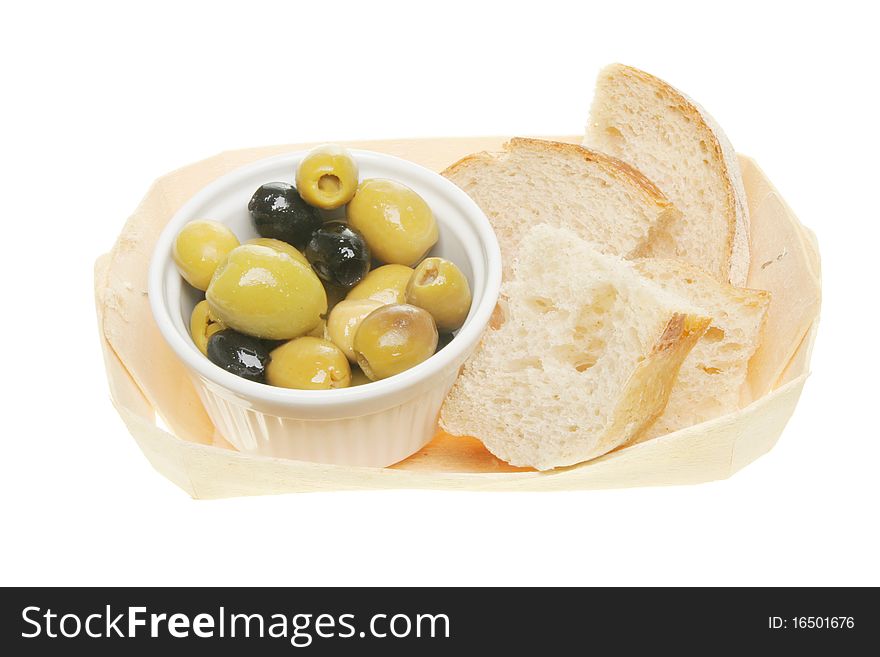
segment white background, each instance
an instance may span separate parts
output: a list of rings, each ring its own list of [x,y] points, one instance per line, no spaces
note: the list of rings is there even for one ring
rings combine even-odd
[[[0,19],[2,226],[2,444],[0,455],[0,584],[193,584],[314,585],[346,584],[880,584],[878,526],[880,435],[877,424],[877,278],[878,22],[865,2],[818,3],[708,2],[581,3],[328,2],[16,3]],[[111,406],[99,351],[92,299],[92,261],[109,247],[154,177],[222,150],[277,143],[414,136],[576,134],[582,130],[597,69],[621,60],[658,74],[695,97],[714,114],[738,149],[756,158],[821,244],[824,273],[823,319],[809,380],[798,408],[776,449],[729,480],[691,487],[549,494],[482,494],[426,492],[337,493],[195,502],[151,469]]]

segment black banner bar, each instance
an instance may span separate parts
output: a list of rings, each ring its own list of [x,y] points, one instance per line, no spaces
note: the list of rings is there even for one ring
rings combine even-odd
[[[178,589],[146,588],[23,589],[2,589],[0,647],[14,649],[4,654],[61,654],[81,649],[94,656],[125,654],[128,647],[160,649],[164,655],[245,655],[326,654],[441,655],[487,647],[515,655],[565,649],[565,654],[613,651],[625,655],[638,649],[669,650],[676,654],[710,654],[743,648],[827,650],[839,655],[856,646],[875,645],[880,607],[874,589],[588,589],[511,588],[507,589],[227,588]]]

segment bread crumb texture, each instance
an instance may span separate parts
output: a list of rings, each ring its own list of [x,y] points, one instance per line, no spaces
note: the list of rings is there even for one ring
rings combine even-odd
[[[534,467],[541,470],[570,465],[593,458],[637,437],[664,409],[679,367],[710,323],[700,307],[642,277],[628,261],[601,253],[571,230],[540,224],[527,231],[512,264],[511,275],[502,287],[502,300],[480,346],[463,369],[441,412],[441,425],[452,434],[479,436],[492,453],[513,465]]]

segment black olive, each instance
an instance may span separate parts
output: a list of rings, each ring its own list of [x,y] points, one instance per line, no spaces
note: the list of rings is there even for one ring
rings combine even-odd
[[[320,278],[331,285],[346,289],[350,289],[362,280],[369,270],[371,261],[369,248],[362,234],[342,221],[329,221],[314,232],[305,250],[305,255]]]
[[[258,382],[264,382],[265,376],[265,371],[270,359],[269,350],[262,340],[238,332],[232,329],[224,329],[212,335],[209,339],[207,345],[207,357],[215,364],[229,372],[246,379]]]
[[[303,248],[310,238],[313,232],[321,226],[322,220],[318,210],[310,206],[302,199],[293,185],[281,182],[273,182],[262,185],[253,195],[248,205],[248,209],[250,213],[258,234],[263,237],[278,239],[291,244],[299,249]]]

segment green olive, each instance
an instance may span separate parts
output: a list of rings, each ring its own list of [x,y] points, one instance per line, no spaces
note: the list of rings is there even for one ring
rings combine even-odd
[[[384,304],[397,303],[405,303],[406,288],[413,274],[413,269],[407,266],[394,264],[379,267],[369,272],[360,283],[350,290],[346,297],[347,300],[373,299]]]
[[[338,303],[329,314],[327,322],[327,337],[344,352],[349,361],[356,364],[357,360],[352,348],[354,336],[362,320],[370,313],[383,305],[380,301],[369,299],[361,299],[359,300],[345,300]]]
[[[311,266],[304,254],[291,244],[278,239],[261,237],[248,239],[244,244],[251,244],[269,247],[286,253],[298,261],[307,266]]]
[[[197,303],[192,312],[190,322],[190,330],[192,338],[198,349],[205,355],[207,355],[207,344],[208,340],[214,333],[227,328],[222,322],[216,321],[210,317],[207,301],[204,300]]]
[[[438,340],[438,332],[432,316],[425,310],[409,304],[392,304],[382,306],[369,314],[361,323],[354,337],[353,348],[359,365],[368,378],[375,381],[389,377],[404,371],[422,362],[435,353]]]
[[[421,262],[416,268],[406,290],[406,302],[427,310],[434,318],[439,331],[445,332],[455,331],[463,325],[471,306],[472,297],[467,279],[458,267],[450,261],[439,257],[430,257]]]
[[[297,169],[296,176],[296,188],[302,198],[311,206],[329,210],[338,208],[349,202],[356,192],[358,183],[358,168],[351,154],[339,145],[328,144],[314,148],[303,159]]]
[[[439,235],[437,224],[430,207],[415,191],[395,181],[383,179],[367,179],[360,184],[354,197],[348,205],[347,214],[349,225],[363,235],[374,257],[383,262],[411,266],[418,262],[438,241]]]
[[[239,246],[239,241],[231,230],[223,224],[208,220],[196,220],[185,225],[178,234],[173,245],[172,255],[182,277],[191,285],[200,290],[206,290],[217,267],[233,249]]]
[[[271,359],[266,370],[266,381],[271,385],[288,388],[311,390],[321,390],[348,387],[351,383],[351,370],[348,360],[339,348],[327,340],[313,337],[300,337],[282,345],[271,351]]]
[[[315,273],[308,267],[286,253],[267,246],[250,244],[239,246],[230,252],[225,262],[218,267],[206,293],[210,312],[230,328],[255,337],[277,340],[291,339],[306,334],[317,327],[327,309],[327,298],[323,286]]]

